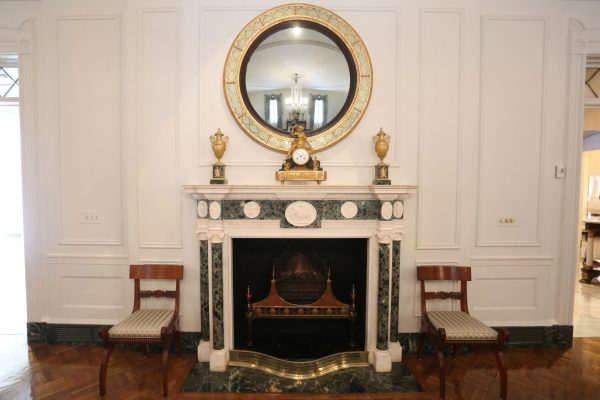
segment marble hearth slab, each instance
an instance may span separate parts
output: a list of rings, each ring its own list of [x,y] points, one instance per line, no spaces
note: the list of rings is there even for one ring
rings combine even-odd
[[[302,381],[291,379],[282,378],[249,368],[235,367],[228,367],[225,372],[218,372],[210,371],[208,363],[198,363],[191,371],[183,388],[182,392],[218,392],[241,393],[325,393],[329,394],[344,393],[383,393],[421,392],[422,389],[406,365],[402,363],[394,363],[391,372],[377,372],[371,367],[353,368],[337,371],[322,377]]]

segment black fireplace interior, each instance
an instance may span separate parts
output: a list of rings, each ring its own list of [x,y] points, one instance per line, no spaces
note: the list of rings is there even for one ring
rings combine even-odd
[[[241,238],[233,240],[234,348],[238,350],[251,350],[290,360],[313,359],[340,352],[352,350],[364,350],[365,333],[366,281],[367,257],[367,239],[341,238],[309,239]],[[247,346],[248,328],[245,316],[247,305],[246,295],[247,287],[251,286],[253,303],[262,300],[269,294],[274,262],[286,254],[301,253],[317,264],[324,261],[326,269],[330,269],[333,293],[341,301],[350,305],[352,285],[355,285],[357,294],[355,303],[357,308],[355,348],[350,349],[350,320],[323,319],[257,319],[252,322],[253,340],[252,348]]]

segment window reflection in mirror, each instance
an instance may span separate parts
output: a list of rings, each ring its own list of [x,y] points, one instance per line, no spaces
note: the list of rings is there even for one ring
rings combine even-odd
[[[268,34],[250,51],[245,66],[244,84],[242,90],[249,109],[264,123],[281,132],[289,132],[294,124],[298,124],[304,127],[308,135],[316,134],[341,115],[350,104],[354,75],[351,71],[348,60],[349,55],[340,49],[340,45],[323,33],[306,26],[294,26],[288,23]]]

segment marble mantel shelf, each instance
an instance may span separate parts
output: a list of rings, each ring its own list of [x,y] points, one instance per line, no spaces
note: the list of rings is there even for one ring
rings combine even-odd
[[[331,199],[342,200],[368,200],[373,199],[387,201],[405,198],[417,191],[418,187],[411,185],[340,185],[336,186],[302,185],[183,185],[184,190],[196,199],[215,200],[293,200],[327,200]]]

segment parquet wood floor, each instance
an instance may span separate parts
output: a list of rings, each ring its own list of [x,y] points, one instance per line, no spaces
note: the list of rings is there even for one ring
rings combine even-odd
[[[0,335],[0,399],[98,399],[98,372],[102,349],[98,346],[82,346],[34,344],[27,346],[24,336]],[[505,354],[509,372],[508,398],[512,400],[522,399],[591,400],[600,398],[600,338],[575,338],[573,349],[509,349]],[[161,375],[159,354],[153,354],[146,360],[141,353],[131,351],[126,348],[116,348],[109,367],[106,399],[161,399]],[[476,400],[497,399],[499,384],[493,356],[486,352],[472,352],[448,361],[447,399]],[[215,394],[177,394],[195,362],[195,354],[184,354],[182,358],[173,355],[170,360],[169,387],[172,399],[185,400],[235,400],[240,399],[251,400],[292,398],[299,399],[304,396],[282,396]],[[434,356],[427,356],[420,362],[415,355],[406,355],[404,359],[423,387],[426,393],[422,395],[394,395],[312,396],[311,399],[366,399],[371,400],[419,398],[435,398],[438,392],[437,364]]]

